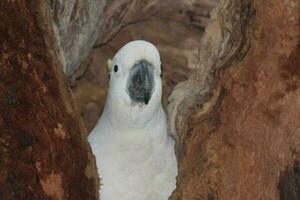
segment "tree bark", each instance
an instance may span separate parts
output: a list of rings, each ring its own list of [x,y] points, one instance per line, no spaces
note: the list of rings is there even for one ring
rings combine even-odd
[[[71,94],[64,77],[58,53],[58,46],[52,24],[50,1],[34,1],[21,0],[17,1],[0,1],[0,35],[1,41],[0,58],[0,132],[0,199],[10,200],[21,199],[42,200],[51,199],[61,200],[68,199],[97,199],[98,191],[98,182],[94,160],[86,138],[86,131],[74,105]]]
[[[71,75],[79,66],[86,58],[89,54],[97,38],[100,29],[102,13],[105,1],[103,0],[57,0],[50,0],[51,16],[51,22],[53,26],[56,39],[58,43],[58,47],[59,59],[62,64],[66,75]]]
[[[179,167],[178,186],[171,199],[176,200],[206,199],[211,200],[221,199],[226,200],[267,200],[286,199],[293,200],[300,199],[300,175],[299,171],[300,147],[300,87],[299,9],[299,1],[289,0],[285,1],[277,0],[271,2],[262,0],[222,0],[216,9],[200,43],[199,64],[187,81],[180,83],[171,94],[169,107],[170,131],[177,139],[177,152]]]

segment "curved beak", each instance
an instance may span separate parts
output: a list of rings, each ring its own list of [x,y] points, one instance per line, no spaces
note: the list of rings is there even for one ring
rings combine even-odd
[[[153,69],[152,65],[148,62],[144,60],[142,60],[133,66],[131,69],[128,82],[128,93],[131,99],[135,102],[148,104],[150,100],[152,94],[153,84]]]

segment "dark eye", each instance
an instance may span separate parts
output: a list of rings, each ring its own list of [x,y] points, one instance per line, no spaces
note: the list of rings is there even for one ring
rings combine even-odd
[[[116,64],[114,67],[114,72],[117,72],[118,70],[118,66]]]

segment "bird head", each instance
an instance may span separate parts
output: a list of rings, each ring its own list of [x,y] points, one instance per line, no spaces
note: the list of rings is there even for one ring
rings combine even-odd
[[[159,52],[154,45],[148,42],[139,40],[128,43],[119,50],[114,57],[111,63],[110,82],[107,104],[111,107],[111,112],[117,112],[122,116],[122,112],[128,112],[125,114],[137,117],[143,114],[147,114],[151,115],[161,104],[162,89],[161,76],[161,64]]]

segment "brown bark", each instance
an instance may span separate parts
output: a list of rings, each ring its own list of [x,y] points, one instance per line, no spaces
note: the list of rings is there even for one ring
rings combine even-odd
[[[0,199],[10,200],[21,199],[41,200],[54,199],[60,200],[67,199],[97,199],[98,188],[95,167],[90,148],[87,143],[85,129],[74,105],[62,71],[62,66],[57,55],[58,49],[51,20],[50,10],[50,1],[32,1],[21,0],[17,1],[0,1],[0,35],[1,41],[0,58],[0,67],[1,71],[0,86]]]
[[[87,1],[79,0],[50,0],[51,12],[51,23],[54,28],[55,37],[58,43],[58,50],[60,62],[61,62],[64,69],[65,74],[69,75],[73,73],[86,58],[89,54],[98,36],[99,30],[101,23],[102,12],[104,5],[105,0],[91,0]]]
[[[182,83],[176,87],[170,98],[169,112],[171,133],[177,137],[177,150],[179,166],[179,172],[177,189],[171,198],[181,200],[204,199],[213,200],[219,199],[226,200],[267,200],[284,199],[295,200],[300,198],[300,177],[299,170],[300,148],[300,92],[299,87],[300,83],[299,12],[299,2],[291,0],[286,1],[276,0],[271,2],[262,0],[247,1],[223,0],[215,11],[203,37],[200,46],[199,64],[187,81]]]
[[[160,17],[162,22],[167,19],[170,21],[183,23],[185,24],[189,24],[198,28],[199,29],[204,30],[204,29],[208,22],[210,17],[210,11],[215,7],[219,0],[193,0],[195,1],[185,0],[176,1],[168,0],[163,1],[155,0],[150,1],[148,0],[139,1],[141,0],[114,0],[109,2],[108,2],[104,11],[103,22],[100,32],[98,40],[98,45],[108,44],[125,28],[132,25],[142,23],[152,18]],[[164,34],[162,25],[157,25],[156,33],[160,33],[156,37],[160,34]],[[140,29],[140,33],[145,33],[147,30]]]

